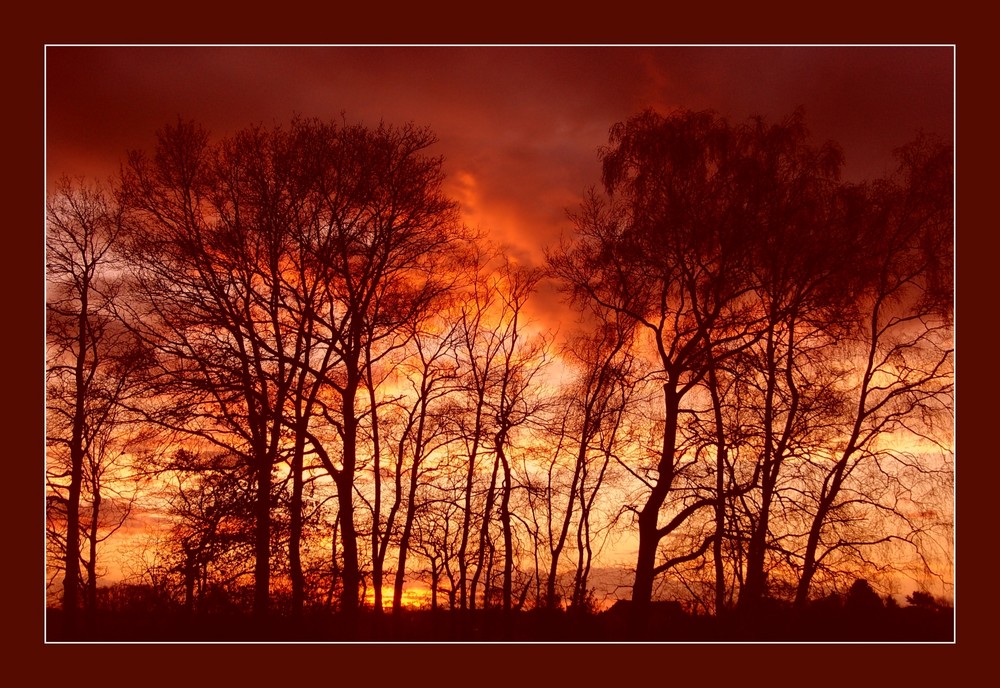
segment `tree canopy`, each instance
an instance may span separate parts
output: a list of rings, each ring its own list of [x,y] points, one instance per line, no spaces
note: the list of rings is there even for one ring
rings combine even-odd
[[[667,599],[681,600],[689,612],[760,614],[778,603],[799,606],[845,591],[849,605],[885,610],[879,595],[904,577],[949,576],[952,484],[953,177],[951,148],[925,135],[900,148],[894,174],[859,184],[841,180],[844,154],[835,143],[813,143],[801,109],[776,122],[760,116],[736,122],[711,112],[645,110],[613,126],[600,155],[601,180],[571,213],[563,243],[548,249],[546,266],[526,265],[461,222],[460,206],[445,193],[444,161],[429,128],[297,119],[281,127],[250,126],[219,139],[183,119],[161,129],[151,150],[131,152],[112,188],[67,184],[50,194],[48,214],[48,477],[50,582],[70,620],[84,585],[97,608],[98,545],[129,523],[129,513],[160,514],[154,586],[189,615],[212,614],[229,605],[252,612],[260,633],[286,613],[298,623],[319,610],[337,611],[356,630],[363,609],[382,615],[384,595],[398,618],[408,593],[423,588],[430,607],[498,614],[507,628],[519,610],[597,610],[610,604],[594,592],[614,572],[628,599],[628,637],[661,633]],[[538,315],[535,298],[553,285],[566,296],[553,323]],[[132,567],[153,569],[146,553]]]

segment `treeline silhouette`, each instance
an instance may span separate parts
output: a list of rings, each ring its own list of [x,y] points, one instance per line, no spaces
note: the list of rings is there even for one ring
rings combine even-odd
[[[315,608],[294,620],[286,614],[272,614],[266,627],[255,624],[247,611],[253,590],[216,591],[197,614],[184,607],[171,592],[146,585],[122,583],[98,589],[98,611],[71,635],[66,635],[65,618],[60,609],[49,609],[47,635],[50,641],[79,640],[113,642],[244,642],[248,641],[403,642],[624,642],[632,641],[699,642],[952,642],[954,611],[946,602],[917,591],[901,607],[891,595],[883,599],[861,578],[844,594],[830,594],[801,609],[776,601],[752,614],[736,612],[717,616],[688,612],[677,602],[652,602],[643,628],[634,627],[630,602],[620,601],[604,611],[536,608],[505,615],[500,609],[454,611],[405,608],[397,614],[382,616],[369,609],[350,620],[329,609]],[[288,600],[278,601],[276,607],[287,609]]]
[[[67,179],[49,195],[47,221],[48,335],[48,570],[50,639],[705,639],[951,639],[951,615],[938,600],[918,595],[909,607],[887,606],[863,576],[891,588],[897,576],[949,578],[952,535],[952,157],[949,145],[923,135],[898,150],[896,172],[864,184],[841,181],[842,153],[835,144],[811,145],[801,110],[775,124],[758,116],[737,124],[710,112],[643,112],[613,127],[602,157],[602,187],[587,191],[561,244],[548,249],[545,266],[526,266],[461,222],[458,204],[444,193],[443,159],[429,154],[436,140],[428,129],[297,119],[283,127],[252,126],[217,141],[191,121],[162,128],[151,152],[130,152],[118,178],[106,186]],[[610,606],[593,575],[614,552],[634,550],[629,601]],[[549,283],[565,295],[560,330],[546,327],[532,298]],[[126,543],[125,583],[101,589],[105,543]],[[426,612],[406,608],[419,587]]]

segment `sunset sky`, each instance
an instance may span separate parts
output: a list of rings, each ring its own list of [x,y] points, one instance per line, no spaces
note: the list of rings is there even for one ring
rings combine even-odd
[[[598,147],[606,143],[609,126],[644,108],[714,110],[737,121],[756,113],[777,120],[802,105],[815,142],[837,140],[846,152],[846,175],[854,180],[886,172],[893,150],[922,130],[951,138],[953,127],[953,47],[531,47],[47,47],[47,174],[50,181],[64,174],[103,178],[114,173],[127,150],[152,147],[155,130],[179,118],[195,120],[218,136],[254,123],[285,124],[295,115],[368,124],[412,122],[430,127],[440,139],[434,152],[444,156],[450,194],[462,203],[465,221],[488,231],[524,262],[541,262],[543,246],[555,244],[567,228],[566,211],[577,206],[583,190],[599,181]]]
[[[539,266],[571,226],[566,214],[577,208],[587,188],[600,184],[599,148],[607,143],[609,127],[650,106],[663,114],[677,109],[712,110],[736,122],[757,114],[778,122],[802,106],[814,144],[837,141],[845,153],[844,177],[855,182],[888,174],[894,165],[892,151],[922,132],[953,140],[955,51],[951,46],[876,47],[740,46],[410,46],[132,47],[58,46],[46,47],[46,178],[50,184],[65,175],[99,181],[114,177],[129,150],[151,150],[158,129],[179,119],[195,121],[219,138],[251,125],[286,125],[295,116],[367,125],[412,123],[430,128],[439,140],[429,152],[444,157],[445,191],[460,204],[463,220],[505,246],[516,262]],[[529,309],[555,330],[567,312],[553,286],[544,286]],[[629,532],[621,549],[633,558]]]

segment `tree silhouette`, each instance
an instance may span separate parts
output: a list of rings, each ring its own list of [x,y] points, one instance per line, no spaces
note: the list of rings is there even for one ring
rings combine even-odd
[[[372,348],[383,346],[408,323],[417,321],[428,305],[448,284],[446,264],[458,235],[454,206],[441,192],[441,159],[426,156],[424,151],[435,142],[429,131],[410,127],[399,129],[382,126],[375,130],[355,126],[339,129],[334,137],[331,131],[327,175],[320,190],[320,225],[323,244],[316,249],[316,268],[323,285],[324,309],[315,315],[326,344],[339,358],[335,373],[325,378],[335,402],[326,404],[323,417],[335,427],[342,454],[337,466],[320,443],[313,447],[336,484],[338,494],[340,535],[344,556],[344,609],[350,611],[358,608],[360,579],[357,532],[354,522],[354,487],[358,466],[359,429],[366,411],[361,407],[359,393],[368,378]]]
[[[728,371],[712,371],[712,375],[735,376],[730,392],[739,395],[737,425],[744,429],[737,455],[755,454],[751,482],[756,490],[736,489],[747,526],[745,562],[738,603],[745,608],[758,604],[767,594],[767,560],[775,542],[770,519],[788,485],[782,474],[785,462],[802,456],[817,434],[824,432],[824,414],[830,404],[829,381],[818,362],[836,350],[837,338],[836,326],[851,292],[842,266],[852,264],[853,256],[842,232],[843,223],[835,201],[842,155],[837,147],[830,143],[814,148],[809,144],[802,111],[797,111],[779,124],[768,124],[756,117],[740,128],[746,141],[733,182],[744,201],[740,214],[746,254],[747,282],[754,307],[762,315],[753,325],[756,341],[732,360]]]
[[[397,566],[393,589],[393,612],[400,612],[406,575],[406,562],[421,506],[418,496],[418,489],[425,474],[434,469],[425,468],[426,460],[441,453],[455,438],[453,433],[447,432],[449,423],[441,410],[442,402],[454,388],[455,366],[452,354],[458,324],[437,323],[442,328],[439,333],[417,332],[413,338],[415,355],[405,374],[411,386],[413,403],[406,411],[402,434],[397,445],[397,480],[403,476],[403,453],[408,453],[411,459],[406,469],[409,478],[405,493],[405,510],[398,546]],[[438,565],[432,560],[432,591],[436,593]],[[397,482],[397,495],[401,497],[402,485]]]
[[[546,341],[542,335],[532,334],[525,321],[525,305],[542,277],[541,272],[514,265],[507,256],[487,255],[487,261],[476,265],[488,270],[475,276],[468,308],[462,319],[462,366],[466,371],[474,421],[470,441],[468,479],[466,493],[466,523],[471,525],[471,494],[476,461],[481,453],[492,452],[493,461],[480,523],[475,569],[470,582],[470,606],[474,609],[477,588],[484,573],[486,592],[483,598],[484,607],[493,603],[490,593],[496,544],[490,537],[490,526],[495,508],[500,523],[503,561],[499,594],[501,608],[507,613],[514,607],[515,527],[512,509],[516,477],[512,452],[518,430],[540,412],[540,402],[533,382],[541,372],[546,356]],[[465,540],[460,550],[460,568],[467,546]],[[464,584],[464,571],[459,581]]]
[[[578,369],[576,383],[568,386],[560,403],[566,405],[557,425],[548,430],[557,442],[547,473],[549,566],[544,600],[549,608],[557,608],[559,600],[556,589],[561,554],[569,539],[571,525],[576,521],[575,541],[577,554],[570,605],[583,605],[588,591],[587,581],[592,560],[591,514],[618,440],[618,432],[635,384],[635,360],[629,352],[632,334],[631,328],[618,321],[605,321],[591,334],[582,334],[573,339],[563,354],[563,359]],[[571,459],[569,483],[561,488],[556,485],[564,442]],[[565,500],[561,511],[556,503],[557,498]]]
[[[922,538],[951,523],[940,513],[928,520],[910,515],[924,511],[922,490],[931,481],[943,481],[944,489],[950,489],[949,446],[953,384],[951,328],[952,177],[950,148],[923,137],[899,151],[900,168],[891,180],[860,190],[864,207],[858,231],[864,255],[858,258],[856,309],[839,353],[856,383],[848,389],[844,438],[816,477],[816,504],[812,514],[796,598],[801,605],[807,599],[811,583],[826,559],[842,551],[859,554],[864,548],[893,540],[905,540],[922,552],[927,550]],[[860,507],[867,511],[866,522],[882,524],[880,528],[847,528]],[[924,442],[929,448],[915,451],[895,447],[906,439]]]
[[[160,131],[152,157],[133,151],[123,174],[124,195],[130,212],[129,257],[132,269],[132,301],[128,321],[134,332],[158,354],[158,368],[149,377],[153,404],[147,411],[149,419],[167,427],[181,429],[220,449],[243,457],[255,474],[255,615],[261,620],[268,614],[270,573],[270,501],[274,466],[281,460],[284,411],[295,382],[294,358],[299,341],[285,332],[280,312],[284,254],[294,228],[308,220],[303,201],[312,172],[299,162],[301,130],[269,134],[256,127],[213,147],[206,132],[192,123],[179,122]]]
[[[136,376],[147,362],[145,353],[117,322],[114,313],[120,290],[112,271],[120,268],[119,240],[123,224],[123,212],[110,189],[63,178],[48,199],[46,245],[47,271],[47,483],[48,487],[50,553],[60,559],[53,570],[64,572],[62,602],[69,630],[74,630],[81,601],[81,584],[85,582],[84,604],[89,613],[95,609],[98,573],[98,545],[119,529],[127,518],[138,491],[137,483],[123,484],[117,479],[128,471],[126,454],[143,440],[122,408],[125,401],[136,393]]]
[[[248,565],[253,560],[254,506],[252,485],[254,478],[245,462],[231,455],[200,456],[181,449],[164,469],[174,477],[176,488],[168,493],[171,514],[177,519],[171,536],[178,548],[176,567],[182,576],[184,607],[189,612],[207,612],[209,590],[228,588],[253,572]]]
[[[755,339],[746,323],[754,318],[745,301],[747,293],[744,217],[739,211],[749,191],[740,185],[741,139],[728,123],[710,113],[679,112],[665,117],[648,110],[612,128],[609,146],[601,150],[606,199],[592,191],[574,220],[576,233],[572,243],[553,259],[553,269],[570,285],[578,298],[633,321],[643,334],[657,370],[653,373],[662,390],[662,425],[651,471],[635,474],[648,490],[643,505],[637,509],[639,544],[632,598],[640,615],[651,599],[656,575],[703,552],[713,541],[709,536],[694,551],[657,563],[658,544],[699,512],[715,504],[717,499],[684,488],[685,460],[679,426],[685,411],[681,402],[701,384],[707,373],[706,362],[735,355]],[[660,526],[661,511],[669,503],[674,513]]]
[[[337,484],[339,536],[343,554],[343,609],[357,610],[361,583],[354,509],[359,435],[365,413],[360,396],[373,361],[372,351],[383,346],[448,284],[441,267],[454,236],[454,205],[441,194],[440,160],[423,154],[434,141],[430,132],[410,126],[369,128],[296,120],[288,130],[251,127],[213,146],[204,132],[185,122],[161,131],[153,158],[133,153],[124,179],[134,227],[131,249],[137,304],[132,313],[133,328],[162,355],[158,383],[171,399],[170,410],[155,417],[158,422],[178,426],[229,451],[243,455],[256,470],[255,612],[264,617],[269,599],[270,497],[273,471],[288,453],[283,434],[290,427],[298,440],[291,452],[293,481],[293,580],[299,605],[302,583],[298,556],[303,462],[306,452],[317,459]],[[318,416],[336,431],[336,454],[327,447],[331,436],[309,425]]]
[[[629,469],[646,494],[635,508],[639,539],[633,598],[638,615],[651,599],[656,577],[674,568],[676,581],[688,585],[679,567],[698,577],[709,550],[714,561],[714,608],[726,609],[738,588],[740,606],[750,610],[781,587],[796,587],[801,603],[817,570],[817,546],[826,530],[825,563],[833,564],[835,552],[862,564],[870,547],[900,538],[914,543],[930,531],[907,515],[921,500],[915,479],[932,473],[947,478],[948,466],[932,471],[927,461],[885,445],[905,431],[947,454],[939,439],[946,428],[951,390],[948,258],[950,251],[950,152],[923,140],[903,150],[904,170],[895,180],[860,190],[839,181],[840,151],[835,145],[811,146],[801,110],[775,125],[756,117],[736,125],[711,113],[675,112],[666,116],[647,111],[613,127],[608,146],[601,150],[605,194],[590,191],[573,220],[575,232],[549,262],[580,305],[632,323],[637,331],[633,351],[652,365],[649,380],[662,389],[662,409],[650,422],[658,434],[657,451]],[[859,342],[861,369],[852,368],[853,342]],[[907,532],[899,535],[881,516],[892,516]],[[839,491],[856,467],[848,492]]]
[[[871,614],[883,609],[883,602],[879,595],[873,590],[869,582],[864,579],[856,579],[849,589],[845,602],[845,608],[850,612],[856,614]]]
[[[899,169],[886,179],[850,184],[838,178],[843,158],[837,145],[811,143],[801,110],[773,123],[759,116],[736,122],[710,112],[646,110],[614,126],[600,154],[603,189],[590,189],[568,221],[571,231],[540,270],[461,226],[429,129],[298,119],[279,127],[250,126],[218,139],[184,120],[163,128],[150,152],[131,152],[114,191],[64,182],[48,197],[47,522],[50,595],[61,585],[68,637],[80,637],[77,614],[107,602],[110,622],[147,613],[140,635],[277,637],[512,639],[676,639],[889,633],[898,617],[919,618],[912,634],[942,634],[947,615],[884,606],[875,590],[912,565],[935,575],[948,568],[952,474],[952,157],[950,147],[924,136],[898,150]],[[101,592],[103,542],[137,512],[155,525],[123,565],[127,585]],[[576,317],[552,333],[533,321],[534,300],[551,278],[563,289]],[[631,598],[602,613],[596,593],[615,573],[614,542],[633,549]],[[428,587],[433,615],[407,611],[411,586]],[[871,621],[869,630],[853,628],[858,612]],[[391,580],[393,617],[382,613]],[[456,613],[455,623],[441,623],[443,606]],[[914,592],[911,607],[936,605]],[[256,623],[232,627],[247,612]]]

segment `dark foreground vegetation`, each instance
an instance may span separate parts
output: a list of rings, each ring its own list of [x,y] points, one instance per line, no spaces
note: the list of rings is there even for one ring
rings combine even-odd
[[[738,611],[718,616],[687,613],[677,601],[654,602],[643,619],[629,601],[621,601],[602,611],[581,609],[555,610],[543,608],[505,613],[500,609],[455,611],[405,608],[394,614],[382,614],[364,608],[353,617],[327,609],[307,610],[297,621],[284,614],[273,614],[261,625],[250,614],[233,607],[195,614],[134,585],[129,600],[122,596],[91,616],[88,623],[72,636],[65,634],[61,609],[49,608],[47,616],[47,640],[51,642],[346,642],[529,642],[952,642],[954,638],[954,609],[922,592],[908,597],[906,606],[901,606],[891,598],[882,599],[863,582],[845,596],[830,595],[801,609],[775,601],[754,612]]]

